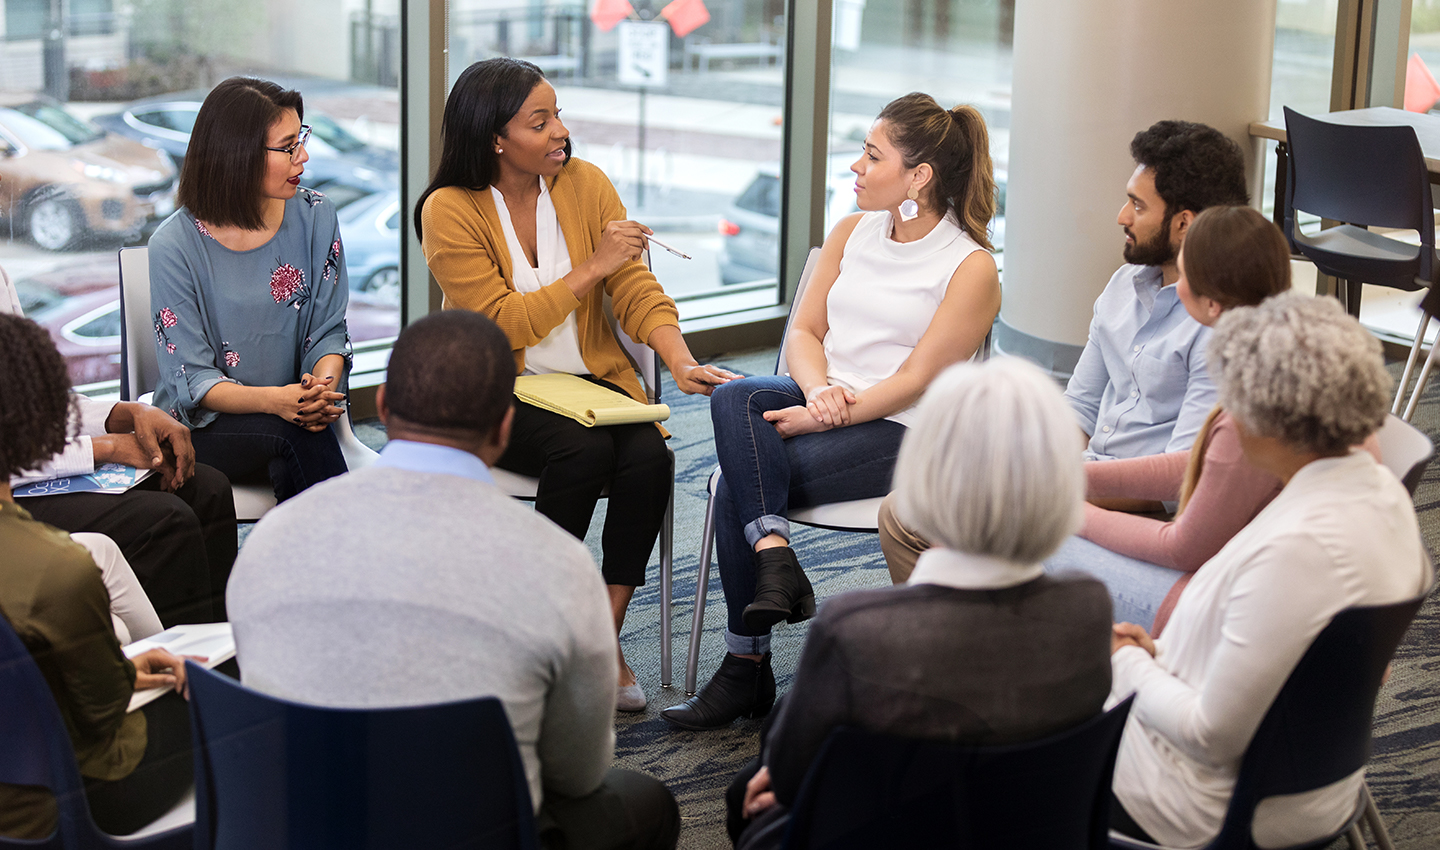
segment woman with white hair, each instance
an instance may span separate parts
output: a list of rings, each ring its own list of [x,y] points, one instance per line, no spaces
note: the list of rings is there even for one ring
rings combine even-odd
[[[811,628],[792,687],[780,708],[758,762],[731,786],[732,829],[743,829],[737,847],[778,847],[803,778],[828,734],[840,725],[917,739],[989,745],[1034,740],[1076,725],[1100,712],[1110,680],[1107,654],[1111,607],[1104,585],[1088,576],[1046,576],[1041,564],[1080,523],[1084,483],[1072,416],[1056,384],[1036,367],[1019,359],[999,358],[980,364],[950,366],[928,389],[899,451],[895,480],[902,515],[936,544],[921,556],[908,586],[845,593],[827,602]]]
[[[1396,477],[1357,447],[1384,423],[1391,384],[1377,341],[1331,299],[1284,293],[1255,306],[1229,310],[1217,323],[1207,356],[1224,408],[1233,418],[1246,461],[1284,481],[1283,491],[1200,570],[1181,596],[1162,637],[1152,640],[1140,626],[1123,622],[1114,626],[1112,702],[1136,694],[1115,767],[1112,824],[1123,832],[1168,846],[1193,847],[1212,839],[1220,829],[1243,755],[1271,703],[1311,642],[1339,611],[1353,606],[1390,604],[1423,593],[1431,576],[1410,497]],[[1311,792],[1266,800],[1257,811],[1252,834],[1259,847],[1288,846],[1333,835],[1353,812],[1364,772]]]

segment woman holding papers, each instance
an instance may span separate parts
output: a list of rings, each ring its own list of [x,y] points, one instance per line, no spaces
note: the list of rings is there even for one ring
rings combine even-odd
[[[512,342],[518,374],[569,373],[643,402],[645,394],[605,314],[607,298],[624,333],[659,352],[681,392],[706,393],[736,376],[723,370],[697,364],[680,335],[677,308],[639,258],[647,245],[648,227],[628,219],[610,180],[593,165],[574,158],[554,90],[536,66],[520,60],[499,58],[473,64],[460,75],[447,101],[443,119],[443,150],[436,174],[413,213],[428,265],[444,293],[444,307],[479,311],[497,323]],[[618,633],[634,588],[645,582],[645,570],[668,504],[671,472],[661,430],[650,423],[589,428],[563,415],[517,401],[510,446],[498,466],[540,479],[536,509],[582,540],[603,488],[610,488],[601,564]],[[646,698],[621,658],[618,700],[621,710],[643,710]]]
[[[996,195],[987,129],[978,111],[966,105],[946,110],[926,94],[912,93],[889,103],[872,127],[855,165],[858,212],[840,221],[823,244],[813,276],[797,307],[787,341],[788,375],[744,379],[718,389],[710,402],[722,479],[717,492],[717,549],[728,611],[727,656],[715,676],[691,699],[662,713],[669,721],[688,730],[723,727],[741,715],[767,714],[776,694],[769,654],[770,628],[782,620],[794,623],[814,616],[815,597],[789,543],[788,508],[885,496],[912,409],[932,379],[948,365],[971,357],[979,350],[1000,307],[1001,293],[986,231],[995,209]]]
[[[348,300],[346,269],[334,205],[320,193],[300,187],[310,129],[304,124],[302,95],[264,80],[234,76],[210,91],[198,112],[176,193],[181,208],[158,228],[150,242],[151,304],[159,373],[154,403],[191,428],[197,460],[220,469],[232,480],[267,472],[280,501],[347,469],[332,425],[342,414],[342,382],[351,357],[345,317]]]
[[[0,551],[0,614],[25,644],[47,681],[71,738],[94,821],[105,832],[126,835],[160,816],[179,800],[191,783],[190,735],[185,704],[175,693],[154,701],[141,712],[126,713],[134,690],[168,684],[183,687],[184,663],[164,650],[152,650],[127,661],[112,629],[109,600],[100,572],[85,549],[60,530],[33,520],[12,498],[9,478],[58,452],[66,441],[70,383],[64,362],[45,331],[31,321],[0,314],[0,319],[0,452]],[[56,809],[47,791],[0,783],[0,836],[42,840],[56,829]]]

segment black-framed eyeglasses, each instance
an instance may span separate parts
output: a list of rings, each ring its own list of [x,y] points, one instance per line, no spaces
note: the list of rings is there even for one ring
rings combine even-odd
[[[298,154],[300,148],[306,145],[311,134],[312,126],[302,124],[300,130],[297,141],[291,145],[286,147],[272,147],[266,146],[266,150],[277,152],[285,153],[290,156],[292,162],[294,162]]]

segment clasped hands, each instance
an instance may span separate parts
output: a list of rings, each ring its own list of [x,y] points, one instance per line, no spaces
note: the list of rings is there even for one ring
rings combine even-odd
[[[322,431],[340,418],[344,411],[338,404],[347,398],[344,394],[330,389],[336,379],[332,375],[321,379],[306,372],[299,382],[274,388],[275,404],[271,412],[280,417],[312,432]]]
[[[1126,622],[1112,624],[1112,654],[1126,646],[1137,646],[1144,650],[1153,657],[1156,655],[1156,648],[1153,640],[1142,626]]]
[[[765,412],[763,418],[773,424],[777,432],[785,438],[847,426],[851,423],[852,406],[858,401],[856,395],[845,387],[826,385],[812,389],[807,395],[807,403]]]
[[[161,410],[146,404],[123,402],[116,405],[106,423],[107,430],[113,428],[117,431],[92,438],[92,448],[96,465],[107,463],[120,463],[140,469],[158,470],[162,488],[173,493],[193,476],[196,460],[189,429]]]

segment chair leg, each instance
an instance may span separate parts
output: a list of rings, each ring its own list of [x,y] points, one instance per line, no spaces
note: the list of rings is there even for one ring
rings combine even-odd
[[[687,660],[684,688],[687,695],[693,695],[697,689],[698,660],[707,594],[713,544],[716,506],[713,491],[708,497],[702,532],[701,549],[696,581],[697,582]]]
[[[1395,400],[1391,410],[1392,414],[1399,416],[1405,393],[1407,387],[1420,352],[1423,347],[1424,338],[1430,319],[1430,315],[1422,310],[1422,314],[1415,338],[1398,386]]]
[[[1380,850],[1395,850],[1394,845],[1382,820],[1369,789],[1367,783],[1362,786],[1365,803],[1364,819],[1368,826],[1375,843]]]
[[[1358,320],[1360,316],[1361,300],[1363,282],[1354,280],[1345,280],[1345,306],[1348,313]]]
[[[1432,346],[1420,373],[1414,390],[1402,418],[1406,423],[1410,422],[1421,398],[1437,355],[1437,351],[1440,351],[1440,344]]]
[[[671,484],[668,503],[660,534],[660,618],[661,663],[660,678],[661,687],[667,689],[672,686],[672,607],[673,553],[675,490],[675,453],[667,448],[670,462]]]

